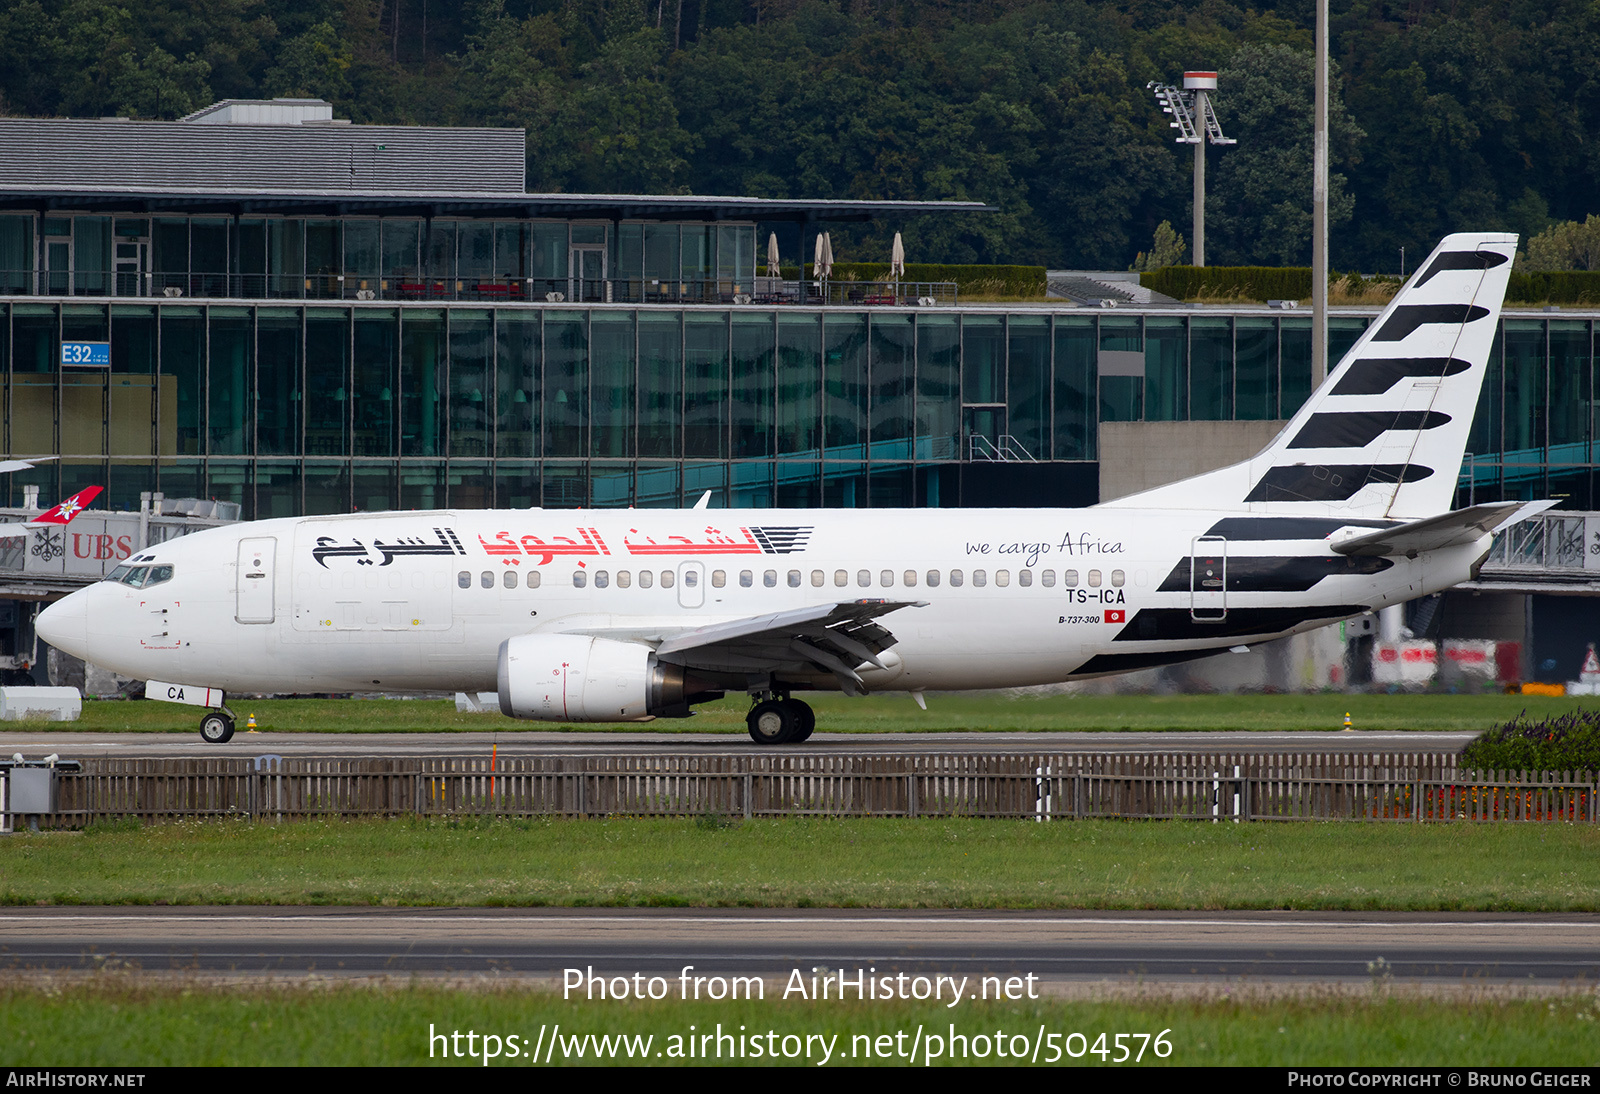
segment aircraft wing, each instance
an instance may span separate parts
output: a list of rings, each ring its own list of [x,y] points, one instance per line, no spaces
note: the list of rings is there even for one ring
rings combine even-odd
[[[1330,545],[1334,552],[1347,555],[1370,556],[1414,555],[1421,552],[1465,544],[1557,505],[1556,499],[1533,502],[1512,501],[1482,504],[1366,534],[1343,539]]]
[[[847,693],[856,693],[864,682],[856,669],[863,665],[886,668],[880,656],[898,641],[877,619],[907,606],[924,606],[925,602],[865,599],[824,604],[722,622],[663,635],[655,649],[661,661],[693,669],[751,674],[771,672],[832,673]],[[579,627],[577,633],[601,634],[613,629]]]
[[[30,460],[0,460],[0,474],[31,468],[40,463],[54,460],[58,457],[40,457]]]

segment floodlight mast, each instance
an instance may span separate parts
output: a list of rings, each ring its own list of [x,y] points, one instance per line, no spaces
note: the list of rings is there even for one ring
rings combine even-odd
[[[1217,73],[1213,71],[1185,71],[1182,88],[1150,82],[1146,87],[1154,92],[1164,112],[1172,116],[1169,126],[1181,130],[1175,142],[1193,144],[1195,151],[1193,198],[1192,261],[1195,266],[1205,266],[1204,248],[1205,144],[1231,145],[1237,142],[1224,136],[1209,95],[1217,89]]]

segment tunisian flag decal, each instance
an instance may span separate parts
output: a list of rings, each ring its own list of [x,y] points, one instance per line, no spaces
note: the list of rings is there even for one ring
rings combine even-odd
[[[1107,609],[1104,614],[1104,622],[1109,623],[1124,623],[1126,620],[1126,613],[1125,609]]]

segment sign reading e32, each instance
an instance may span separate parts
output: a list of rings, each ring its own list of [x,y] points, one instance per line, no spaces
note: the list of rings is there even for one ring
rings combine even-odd
[[[68,342],[64,341],[61,345],[61,367],[110,367],[110,342]]]

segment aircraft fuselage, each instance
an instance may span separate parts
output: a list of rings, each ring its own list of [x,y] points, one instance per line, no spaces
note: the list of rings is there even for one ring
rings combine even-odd
[[[75,597],[77,620],[54,619],[58,645],[124,675],[248,692],[494,690],[499,646],[519,634],[588,634],[653,647],[683,630],[821,604],[879,600],[908,602],[879,620],[895,637],[889,652],[859,672],[867,690],[951,690],[1038,685],[1156,665],[1278,637],[1441,590],[1469,578],[1490,539],[1410,558],[1350,557],[1332,552],[1329,537],[1388,524],[1353,519],[1106,509],[923,510],[599,510],[437,511],[271,520],[206,531],[140,552],[128,566],[172,570],[137,587],[110,579]],[[753,674],[733,658],[695,670],[719,687],[744,691]],[[835,676],[821,670],[780,674],[783,689],[837,688]]]

